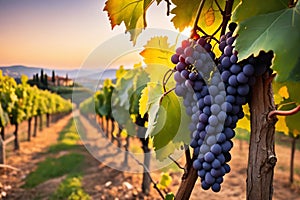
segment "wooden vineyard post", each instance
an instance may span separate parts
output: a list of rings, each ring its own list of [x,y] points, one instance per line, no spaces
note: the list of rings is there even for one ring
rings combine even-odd
[[[0,138],[0,164],[5,164],[5,144],[1,137]]]
[[[251,121],[251,131],[248,162],[247,179],[247,200],[267,200],[272,199],[273,189],[273,181],[274,169],[277,160],[274,147],[275,133],[275,124],[277,120],[275,117],[268,119],[268,112],[275,110],[272,87],[272,81],[274,77],[268,70],[263,76],[257,77],[255,85],[252,87],[252,91],[250,103]]]

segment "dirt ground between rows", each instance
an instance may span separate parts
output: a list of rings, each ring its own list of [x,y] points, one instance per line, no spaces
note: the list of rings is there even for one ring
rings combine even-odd
[[[15,152],[8,152],[7,164],[11,165],[20,169],[21,171],[6,170],[4,174],[0,175],[0,181],[6,193],[6,199],[35,199],[37,193],[45,199],[54,192],[57,187],[64,177],[49,180],[32,189],[22,189],[21,187],[24,183],[25,177],[32,171],[36,169],[37,164],[45,159],[48,155],[44,153],[49,146],[57,142],[58,135],[68,123],[72,116],[70,115],[60,120],[49,128],[45,128],[42,132],[40,132],[37,138],[33,138],[31,142],[21,142],[21,151]],[[83,186],[85,191],[94,199],[106,199],[110,200],[127,199],[161,199],[156,191],[152,188],[149,196],[142,195],[140,187],[142,180],[142,174],[124,173],[108,167],[100,163],[82,147],[81,153],[85,155],[86,162],[83,177]],[[247,142],[238,140],[234,140],[234,147],[232,151],[231,172],[226,176],[220,193],[214,193],[210,191],[203,191],[200,187],[199,180],[197,181],[191,197],[192,200],[215,200],[225,198],[225,199],[234,200],[246,199],[246,174],[248,151],[249,146]],[[274,184],[274,200],[300,200],[300,151],[297,150],[295,154],[295,185],[289,185],[289,176],[290,148],[277,145],[276,150],[278,161],[275,169]],[[173,180],[169,190],[170,191],[176,192],[182,175],[180,172],[171,173]],[[91,125],[81,117],[86,130],[93,129]],[[151,175],[154,180],[159,180],[160,172],[153,172]],[[133,187],[129,188],[127,183]],[[141,146],[137,142],[135,145]]]

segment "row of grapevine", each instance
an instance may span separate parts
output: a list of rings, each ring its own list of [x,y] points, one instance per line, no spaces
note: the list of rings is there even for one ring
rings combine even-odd
[[[251,1],[245,0],[206,0],[174,1],[165,1],[167,6],[167,13],[172,15],[171,21],[176,29],[182,32],[185,28],[192,29],[189,39],[180,40],[171,45],[168,42],[168,37],[155,37],[148,41],[140,55],[144,57],[145,69],[149,74],[151,82],[145,88],[142,93],[139,106],[141,115],[148,113],[148,128],[146,135],[152,137],[155,151],[159,160],[173,153],[180,143],[190,145],[193,149],[192,159],[188,147],[186,151],[186,168],[175,199],[189,199],[198,176],[201,178],[201,185],[204,190],[211,189],[216,192],[221,190],[220,185],[223,181],[223,176],[231,170],[227,163],[232,159],[229,151],[233,146],[231,139],[235,136],[234,128],[240,126],[239,119],[243,120],[244,114],[250,118],[251,129],[247,176],[247,199],[272,199],[274,170],[277,160],[275,152],[275,125],[278,120],[277,116],[287,116],[283,120],[288,128],[282,131],[295,137],[299,135],[299,129],[296,123],[288,123],[293,120],[289,115],[293,115],[295,120],[299,120],[299,116],[295,115],[300,110],[299,99],[299,54],[298,50],[300,17],[299,12],[300,4],[297,0],[282,2],[269,0],[262,2],[258,0]],[[112,0],[107,0],[104,9],[107,13],[110,20],[112,29],[118,25],[125,25],[126,30],[130,35],[134,45],[139,44],[137,38],[147,26],[146,10],[154,4],[160,4],[164,1],[126,1],[122,3]],[[164,154],[160,154],[157,150],[164,147],[170,149]],[[281,89],[286,88],[288,96],[279,94]],[[245,111],[241,105],[249,105],[250,109]],[[271,85],[274,79],[279,88]],[[114,48],[118,49],[122,44],[118,43]],[[283,129],[283,123],[276,125]],[[172,75],[176,82],[172,81]],[[185,116],[186,112],[190,117]]]
[[[31,122],[34,118],[34,131],[33,136],[36,136],[37,122],[40,116],[40,123],[43,115],[47,115],[47,126],[49,126],[50,120],[50,115],[54,116],[61,115],[68,113],[72,110],[72,103],[69,101],[64,99],[58,95],[50,92],[46,90],[41,90],[36,87],[31,87],[27,82],[28,78],[25,76],[21,76],[21,83],[17,84],[15,80],[11,77],[2,75],[2,71],[0,71],[0,118],[1,140],[5,140],[5,127],[10,124],[15,126],[14,137],[14,149],[16,150],[20,148],[19,145],[18,134],[19,124],[24,121],[28,120],[28,139],[30,142],[31,134]]]
[[[147,74],[140,65],[135,65],[133,70],[126,70],[121,66],[119,70],[117,70],[116,75],[117,79],[114,85],[110,79],[106,79],[103,83],[103,87],[90,98],[81,103],[79,108],[81,113],[82,114],[88,117],[92,114],[97,115],[98,124],[107,138],[108,140],[110,138],[112,143],[116,140],[118,148],[125,148],[124,160],[123,162],[126,167],[128,163],[129,149],[130,138],[139,137],[144,155],[144,159],[143,163],[144,169],[142,188],[143,193],[148,194],[150,190],[150,184],[151,182],[149,174],[150,162],[150,157],[149,153],[151,150],[149,146],[149,138],[145,137],[146,131],[145,127],[147,120],[147,115],[141,116],[139,112],[139,102],[142,90],[145,88],[149,79]],[[125,134],[121,134],[122,131]],[[95,105],[94,107],[90,105]]]

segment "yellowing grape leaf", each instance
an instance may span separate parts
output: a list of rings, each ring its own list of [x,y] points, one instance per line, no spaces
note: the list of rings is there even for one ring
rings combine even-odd
[[[146,20],[146,11],[148,8],[153,2],[152,0],[125,0],[121,1],[117,0],[107,0],[105,4],[104,11],[108,11],[108,16],[111,22],[111,24],[112,30],[116,25],[120,25],[122,22],[124,23],[126,28],[126,32],[130,32],[131,36],[131,40],[135,44],[138,36],[141,32],[147,25]]]
[[[175,52],[175,46],[171,46],[168,42],[168,37],[166,36],[158,36],[151,38],[144,47],[144,50],[140,52],[140,55],[144,58],[144,62],[147,64],[158,64],[173,69],[174,65],[171,61],[171,57]]]
[[[144,61],[146,65],[145,71],[149,74],[151,82],[157,82],[162,84],[165,73],[169,70],[174,68],[175,66],[171,61],[171,57],[175,52],[175,46],[168,43],[168,37],[166,36],[158,36],[150,39],[144,47],[144,50],[140,52],[140,55],[144,57]],[[174,87],[175,83],[173,79],[173,77],[171,77],[168,82],[167,87],[169,88]]]
[[[279,95],[284,98],[287,99],[289,98],[289,95],[288,90],[286,86],[284,86],[280,88],[278,92]]]
[[[175,27],[179,29],[179,31],[183,31],[187,27],[192,27],[194,23],[197,12],[201,2],[201,0],[189,0],[188,2],[185,0],[172,0],[175,6],[170,12],[175,15],[171,20]],[[199,18],[198,25],[200,27],[208,34],[214,33],[222,22],[222,15],[217,5],[214,0],[206,0],[203,7]],[[222,0],[223,1],[218,1],[219,5],[223,10],[225,7],[226,1]],[[240,2],[240,0],[235,0],[233,6],[233,10]],[[218,34],[217,37],[218,39]]]
[[[279,132],[283,132],[285,135],[289,135],[289,128],[287,126],[286,121],[286,117],[284,116],[277,116],[278,120],[276,124],[275,125],[275,130]]]
[[[250,109],[248,105],[249,104],[247,104],[243,106],[243,111],[245,115],[242,119],[238,120],[237,125],[238,128],[241,128],[247,130],[249,132],[251,132],[250,125]]]
[[[116,78],[119,79],[124,75],[126,74],[126,70],[125,70],[123,65],[122,64],[116,72]]]
[[[150,107],[154,105],[155,109],[154,111],[157,112],[156,109],[158,110],[159,102],[159,100],[163,94],[161,85],[159,85],[156,83],[150,82],[146,85],[148,86],[144,88],[141,95],[139,107],[139,112],[142,117],[150,110]],[[149,116],[148,124],[149,123],[150,125],[150,118],[155,118],[155,116]]]
[[[179,31],[183,31],[185,28],[193,25],[198,8],[201,1],[202,0],[190,0],[187,4],[187,1],[185,0],[172,0],[172,2],[176,7],[171,10],[171,13],[175,15],[172,19],[171,21],[172,21],[175,27],[179,29]],[[208,0],[211,1],[213,0]]]

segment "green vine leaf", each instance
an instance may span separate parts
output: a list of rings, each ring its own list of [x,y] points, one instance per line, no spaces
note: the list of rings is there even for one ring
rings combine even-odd
[[[239,53],[239,59],[242,60],[253,54],[258,55],[259,51],[263,50],[267,51],[272,50],[275,52],[275,57],[273,65],[273,69],[278,73],[277,81],[282,82],[287,81],[291,77],[293,77],[292,73],[295,69],[300,67],[299,63],[300,57],[299,50],[300,36],[300,4],[298,1],[296,7],[282,10],[276,12],[255,16],[241,22],[237,32],[239,36],[236,41],[236,48]]]
[[[146,133],[146,137],[151,136],[153,139],[153,146],[156,153],[156,158],[162,161],[175,151],[175,150],[180,148],[184,143],[188,144],[190,140],[190,135],[188,129],[188,124],[190,123],[190,119],[185,113],[185,109],[181,99],[176,96],[174,92],[170,92],[165,96],[163,93],[161,84],[151,82],[153,83],[148,83],[148,85],[142,92],[140,103],[140,114],[142,115],[147,112],[148,114],[148,128]]]
[[[232,20],[232,21],[236,22],[240,22],[245,20],[251,17],[263,14],[271,13],[274,12],[287,8],[287,1],[279,0],[267,0],[263,1],[259,0],[252,0],[250,1],[242,1],[236,8],[233,13]]]
[[[117,25],[121,25],[122,21],[124,23],[126,28],[126,32],[130,32],[131,36],[131,42],[132,40],[134,45],[138,36],[147,25],[146,20],[146,11],[153,2],[152,0],[126,0],[122,1],[116,0],[108,0],[105,4],[104,11],[108,11],[108,16],[111,22],[111,25],[112,29]]]

